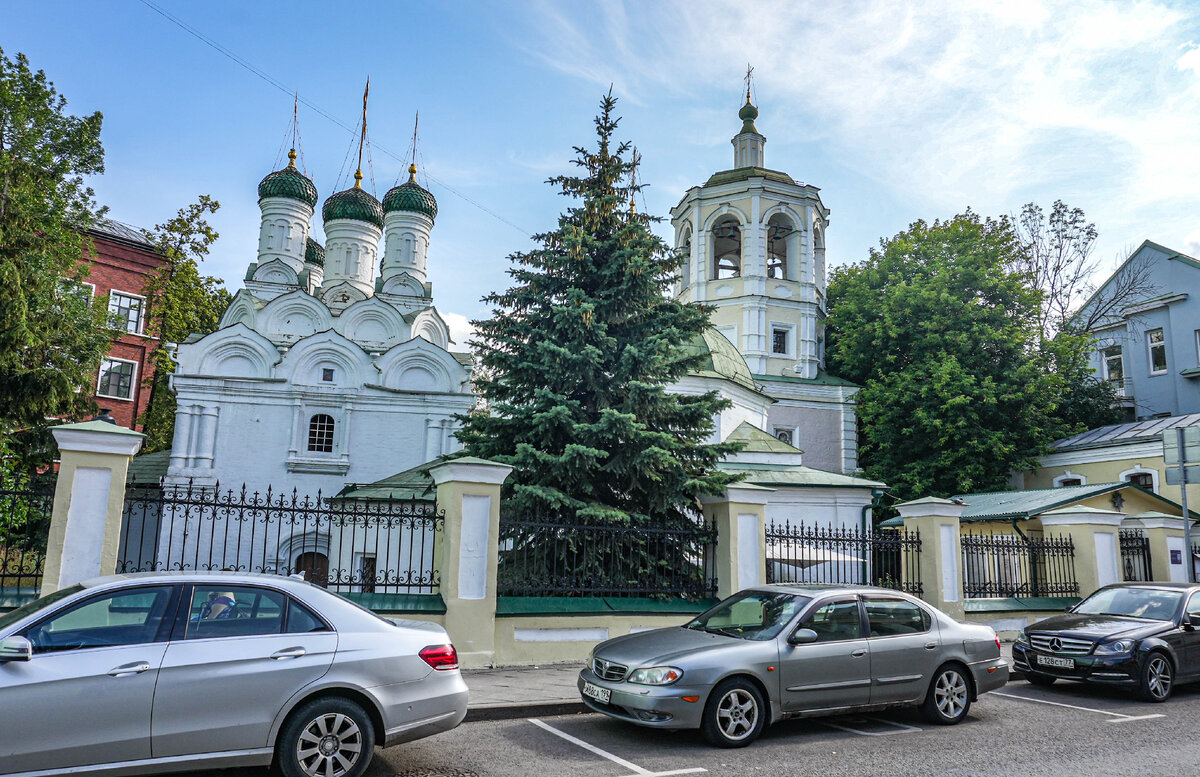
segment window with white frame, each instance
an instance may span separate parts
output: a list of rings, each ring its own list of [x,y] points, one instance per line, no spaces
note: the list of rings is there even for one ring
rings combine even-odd
[[[1104,380],[1120,385],[1123,384],[1123,361],[1122,348],[1119,344],[1102,349],[1102,363],[1103,367],[1102,371]]]
[[[116,326],[130,333],[141,333],[143,329],[143,313],[145,301],[144,297],[113,290],[109,294],[108,312],[113,318]]]
[[[1158,479],[1158,473],[1154,470],[1143,467],[1140,464],[1119,474],[1120,481],[1128,482],[1153,493],[1157,493]]]
[[[796,333],[794,325],[776,323],[772,322],[770,329],[770,352],[774,355],[789,357],[794,356],[795,350],[794,338]]]
[[[1200,366],[1200,329],[1196,329],[1194,333],[1195,340],[1197,351],[1197,365]]]
[[[325,414],[316,414],[311,417],[309,425],[307,450],[311,452],[326,453],[333,453],[334,432],[335,424],[332,416]]]
[[[798,431],[796,427],[781,427],[777,426],[772,429],[773,436],[785,443],[794,447],[796,446],[797,436]]]
[[[1150,375],[1156,375],[1167,373],[1167,354],[1164,330],[1160,328],[1152,330],[1148,330],[1146,334],[1150,368]]]
[[[137,370],[137,362],[113,358],[106,358],[102,363],[100,371],[96,395],[112,398],[127,400],[132,399]]]

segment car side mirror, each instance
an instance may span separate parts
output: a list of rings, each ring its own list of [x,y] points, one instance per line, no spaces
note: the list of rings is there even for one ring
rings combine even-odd
[[[788,639],[788,644],[793,645],[798,645],[810,643],[817,641],[818,635],[814,630],[807,628],[799,628]]]
[[[0,663],[11,661],[29,661],[32,659],[33,651],[32,643],[27,639],[19,636],[11,636],[0,641]]]
[[[1184,621],[1185,625],[1189,625],[1194,628],[1200,628],[1200,614],[1186,614]]]

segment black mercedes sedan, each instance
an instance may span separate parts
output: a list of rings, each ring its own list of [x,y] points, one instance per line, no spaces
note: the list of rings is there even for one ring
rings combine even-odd
[[[1062,615],[1036,622],[1020,632],[1013,647],[1014,668],[1034,684],[1047,686],[1060,679],[1094,682],[1131,688],[1142,701],[1165,702],[1177,683],[1200,680],[1200,585],[1180,583],[1122,583],[1103,587]]]

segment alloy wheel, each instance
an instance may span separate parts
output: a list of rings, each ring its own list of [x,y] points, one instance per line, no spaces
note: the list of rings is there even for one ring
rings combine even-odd
[[[759,713],[757,702],[748,691],[738,688],[733,688],[722,697],[717,708],[717,722],[723,734],[731,741],[740,741],[751,735],[757,724]]]
[[[953,669],[948,669],[941,674],[936,683],[934,691],[935,702],[938,710],[946,719],[952,720],[961,715],[967,704],[968,696],[968,688],[966,682],[960,673]]]
[[[1147,674],[1147,687],[1151,695],[1158,699],[1164,699],[1170,694],[1172,683],[1172,675],[1171,668],[1166,658],[1161,655],[1155,654],[1150,659]]]
[[[301,769],[311,777],[340,777],[348,772],[358,760],[362,752],[362,732],[353,719],[339,712],[329,712],[318,716],[301,731],[296,746],[296,756]]]

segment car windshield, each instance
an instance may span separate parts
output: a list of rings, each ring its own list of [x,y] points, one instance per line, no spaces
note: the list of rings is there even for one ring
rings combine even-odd
[[[735,595],[702,614],[686,624],[686,628],[714,633],[742,639],[762,641],[776,637],[792,618],[810,601],[809,597],[786,593],[747,591]]]
[[[1124,616],[1155,620],[1173,620],[1183,598],[1183,592],[1149,588],[1113,588],[1098,591],[1075,608],[1074,612],[1078,614],[1090,614]]]
[[[84,589],[79,585],[74,585],[59,590],[41,598],[37,599],[0,616],[0,632],[31,614]]]

